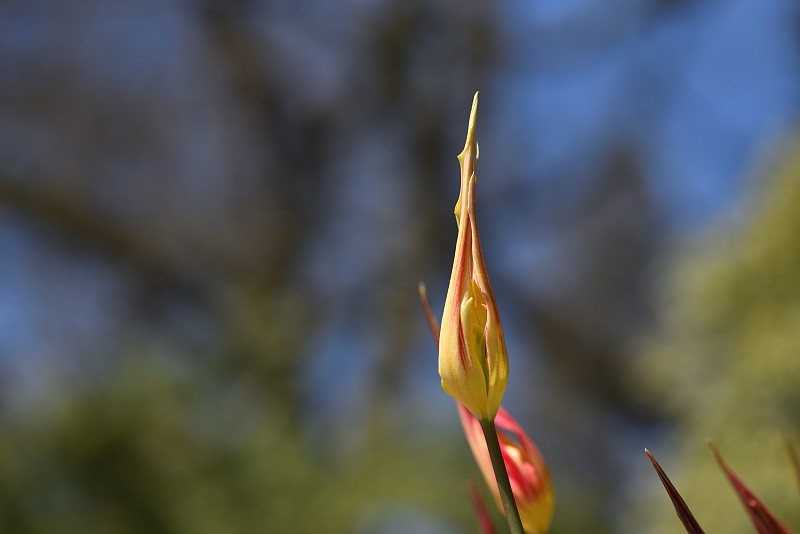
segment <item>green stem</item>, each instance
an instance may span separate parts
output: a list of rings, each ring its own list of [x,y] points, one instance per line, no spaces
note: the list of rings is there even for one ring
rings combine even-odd
[[[495,425],[493,420],[480,420],[481,425],[490,455],[491,460],[501,499],[511,534],[525,534],[522,525],[513,494],[503,458]]]

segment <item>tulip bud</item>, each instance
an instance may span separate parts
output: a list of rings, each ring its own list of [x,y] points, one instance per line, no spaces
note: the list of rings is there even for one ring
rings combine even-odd
[[[439,371],[444,390],[465,406],[479,419],[492,420],[497,413],[508,381],[508,360],[500,318],[484,262],[475,215],[475,164],[477,157],[477,144],[475,140],[475,122],[478,96],[476,92],[471,112],[465,149],[458,157],[461,165],[461,189],[455,212],[459,228],[453,266],[441,324],[439,343]]]
[[[500,446],[514,497],[525,532],[529,534],[542,534],[547,532],[551,521],[554,503],[553,487],[548,469],[538,449],[517,422],[501,406],[495,420]],[[489,453],[480,423],[463,405],[459,404],[458,408],[462,424],[472,452],[488,486],[493,494],[502,513],[503,508]]]

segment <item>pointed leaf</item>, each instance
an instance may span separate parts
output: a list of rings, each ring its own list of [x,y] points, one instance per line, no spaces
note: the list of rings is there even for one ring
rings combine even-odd
[[[777,519],[772,513],[749,489],[727,465],[722,459],[717,449],[713,443],[709,441],[709,445],[715,458],[727,476],[733,486],[749,515],[759,534],[792,534],[790,530]]]
[[[475,484],[470,484],[468,490],[472,505],[480,528],[481,534],[496,534],[491,518],[481,494]]]
[[[650,459],[664,486],[675,508],[677,514],[682,523],[689,534],[704,534],[704,532],[695,519],[688,507],[663,470],[652,454],[646,449],[644,450]]]
[[[420,281],[418,284],[418,289],[424,312],[432,334],[437,345],[439,344],[439,326],[432,312],[427,296],[426,287],[424,283]]]

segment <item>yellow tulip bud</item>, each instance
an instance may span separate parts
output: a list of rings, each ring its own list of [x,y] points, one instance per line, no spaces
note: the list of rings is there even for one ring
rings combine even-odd
[[[475,124],[478,94],[476,92],[470,116],[467,138],[464,150],[458,157],[461,167],[461,189],[455,212],[459,229],[453,266],[441,326],[439,342],[439,370],[444,390],[469,409],[476,418],[484,420],[494,419],[502,399],[508,379],[508,359],[499,314],[487,273],[482,252],[475,215],[475,165],[478,150],[475,138]]]

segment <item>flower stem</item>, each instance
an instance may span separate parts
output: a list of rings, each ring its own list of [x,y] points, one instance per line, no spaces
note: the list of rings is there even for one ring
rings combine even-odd
[[[481,427],[486,441],[505,514],[510,530],[511,534],[525,534],[523,529],[503,458],[495,425],[493,420],[480,420]]]

